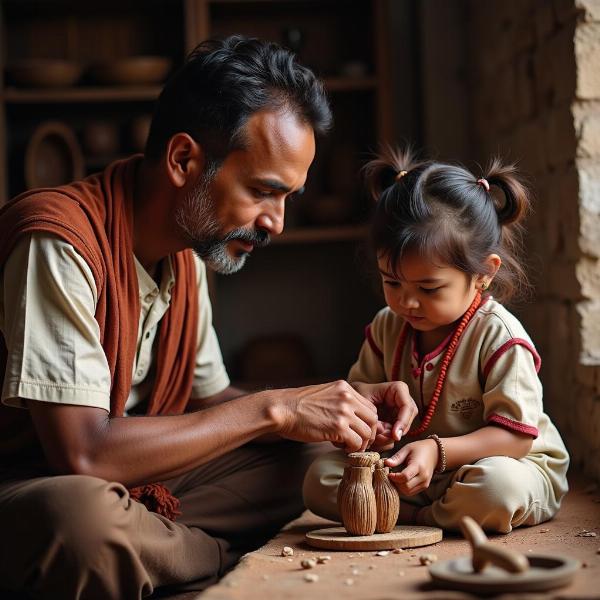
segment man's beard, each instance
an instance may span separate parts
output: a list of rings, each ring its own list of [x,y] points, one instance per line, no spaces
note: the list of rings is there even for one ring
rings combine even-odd
[[[213,270],[222,274],[231,274],[240,270],[244,265],[249,254],[245,252],[233,257],[228,251],[227,244],[232,241],[238,240],[256,247],[265,247],[270,241],[270,237],[267,231],[242,228],[237,228],[224,235],[221,233],[222,227],[217,218],[210,192],[210,187],[219,167],[215,163],[209,163],[200,181],[186,196],[183,203],[177,210],[175,217],[176,222],[186,236],[194,252]]]

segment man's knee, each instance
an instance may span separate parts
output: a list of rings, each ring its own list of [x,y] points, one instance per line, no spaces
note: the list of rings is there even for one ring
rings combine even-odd
[[[11,548],[0,567],[4,581],[13,589],[44,587],[44,580],[53,578],[53,571],[60,571],[64,574],[71,569],[87,569],[97,562],[102,550],[115,542],[115,533],[124,523],[127,502],[126,489],[119,484],[112,484],[94,477],[70,475],[52,477],[31,481],[24,490],[2,503],[2,520],[6,545]]]

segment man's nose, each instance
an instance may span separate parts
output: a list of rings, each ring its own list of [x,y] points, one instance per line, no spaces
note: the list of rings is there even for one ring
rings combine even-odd
[[[271,235],[278,235],[282,233],[284,227],[285,207],[284,199],[269,204],[258,217],[256,223],[257,228],[265,230]]]

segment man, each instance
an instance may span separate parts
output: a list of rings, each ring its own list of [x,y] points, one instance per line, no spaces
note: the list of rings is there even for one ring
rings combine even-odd
[[[187,589],[203,589],[230,568],[243,553],[256,546],[302,510],[300,488],[311,454],[300,442],[330,441],[350,451],[367,448],[377,433],[377,403],[386,399],[398,409],[398,427],[411,418],[411,398],[364,386],[359,392],[342,382],[244,395],[230,386],[212,325],[204,265],[222,273],[235,273],[254,249],[282,231],[286,198],[302,191],[315,149],[315,135],[327,130],[331,117],[321,84],[289,54],[274,44],[234,37],[201,45],[166,86],[159,99],[144,155],[110,165],[104,173],[58,189],[27,192],[0,212],[0,319],[3,383],[0,416],[0,524],[3,534],[0,567],[1,585],[45,598],[139,598],[159,587],[189,584]],[[287,442],[246,445],[274,434]]]

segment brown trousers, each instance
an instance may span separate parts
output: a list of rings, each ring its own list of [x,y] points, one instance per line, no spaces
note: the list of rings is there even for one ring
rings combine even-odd
[[[82,475],[58,476],[0,482],[0,529],[3,533],[0,548],[0,587],[26,592],[33,598],[125,600],[147,597],[160,587],[159,592],[203,589],[215,582],[245,553],[261,545],[303,510],[301,487],[306,468],[319,452],[318,447],[290,442],[272,444],[250,444],[214,460],[182,476],[163,482],[181,502],[181,516],[174,522],[147,510],[143,505],[130,499],[127,489],[122,484]]]

